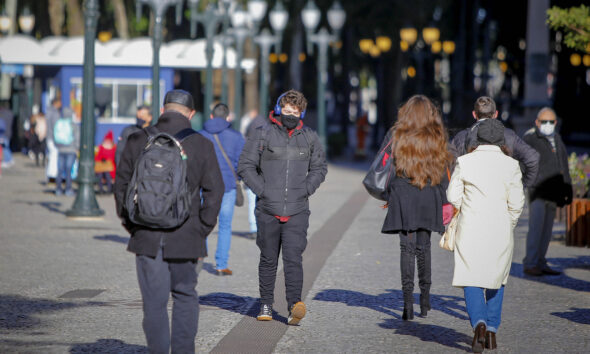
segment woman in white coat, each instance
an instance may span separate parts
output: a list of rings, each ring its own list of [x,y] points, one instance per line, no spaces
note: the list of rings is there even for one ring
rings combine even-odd
[[[504,289],[510,270],[513,252],[513,230],[523,209],[524,197],[521,173],[518,162],[507,155],[504,143],[504,126],[495,119],[487,119],[478,125],[478,146],[470,153],[458,158],[447,192],[448,201],[459,211],[454,256],[455,266],[452,286],[464,288],[466,306],[470,321],[475,333],[472,346],[474,352],[482,352],[484,347],[491,349],[496,349],[496,339],[495,334],[500,324]]]

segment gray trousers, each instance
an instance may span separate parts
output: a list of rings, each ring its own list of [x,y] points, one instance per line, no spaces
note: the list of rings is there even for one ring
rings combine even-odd
[[[536,267],[542,270],[547,267],[547,262],[545,258],[552,235],[553,224],[556,212],[556,203],[539,199],[535,199],[529,203],[529,228],[526,241],[526,255],[523,261],[524,268],[531,268]]]
[[[197,260],[162,260],[162,247],[155,258],[142,255],[136,255],[136,265],[139,284],[142,296],[144,317],[143,322],[143,329],[146,337],[149,353],[169,353],[171,348],[172,353],[195,353],[195,339],[198,327],[199,307],[196,288],[198,275],[197,270]],[[170,329],[168,315],[168,301],[171,292],[173,300],[172,317],[172,332]]]

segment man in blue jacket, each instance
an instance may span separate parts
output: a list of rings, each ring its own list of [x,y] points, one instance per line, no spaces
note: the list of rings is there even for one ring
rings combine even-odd
[[[232,271],[228,267],[228,263],[232,232],[231,228],[235,202],[236,200],[237,167],[240,155],[245,143],[244,139],[239,132],[231,128],[231,124],[226,119],[229,114],[229,109],[227,105],[220,103],[214,107],[209,120],[204,123],[204,128],[199,132],[213,143],[225,186],[225,190],[219,214],[218,241],[215,257],[217,275],[232,275]]]

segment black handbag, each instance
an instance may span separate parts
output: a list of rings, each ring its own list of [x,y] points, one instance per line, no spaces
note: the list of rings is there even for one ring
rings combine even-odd
[[[379,200],[386,201],[388,200],[388,185],[391,174],[393,171],[393,159],[389,152],[390,152],[391,140],[384,149],[382,149],[377,155],[363,181],[363,184],[368,193],[373,197]]]

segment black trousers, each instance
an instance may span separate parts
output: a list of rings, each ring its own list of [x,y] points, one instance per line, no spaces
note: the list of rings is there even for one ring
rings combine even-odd
[[[198,275],[197,270],[197,260],[162,260],[162,249],[160,248],[156,258],[142,255],[136,255],[136,265],[139,284],[142,296],[144,317],[143,322],[143,329],[146,337],[149,353],[169,353],[171,348],[172,353],[195,353],[195,339],[198,327],[199,307],[196,288]],[[172,293],[173,302],[172,315],[172,331],[170,331],[167,307],[170,293]]]
[[[400,240],[400,249],[401,253],[400,262],[402,288],[405,303],[413,303],[414,278],[415,264],[417,259],[419,286],[422,293],[428,295],[430,290],[431,282],[431,231],[421,229],[414,232],[402,232],[399,234]]]
[[[289,307],[301,300],[303,280],[302,254],[307,244],[307,231],[309,224],[309,210],[290,217],[287,222],[281,222],[274,216],[265,213],[256,208],[257,229],[257,244],[261,253],[259,267],[259,288],[262,303],[271,305],[274,301],[274,291],[279,254],[281,250],[285,277],[286,299]]]

